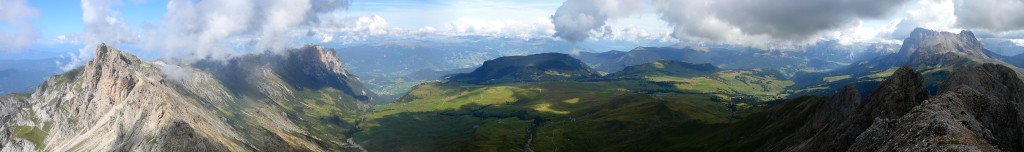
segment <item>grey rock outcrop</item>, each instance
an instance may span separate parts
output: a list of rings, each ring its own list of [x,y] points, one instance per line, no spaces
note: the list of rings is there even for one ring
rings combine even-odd
[[[941,65],[962,60],[971,60],[979,62],[994,61],[994,58],[990,56],[996,54],[985,49],[983,44],[974,36],[973,32],[967,31],[962,31],[959,33],[941,32],[920,28],[916,28],[909,37],[905,39],[900,51],[895,54],[886,57],[883,61],[890,62],[887,64],[896,65]]]
[[[905,66],[899,69],[889,78],[876,88],[866,100],[856,105],[859,93],[855,94],[853,86],[848,86],[841,92],[833,96],[833,100],[844,101],[852,105],[845,105],[841,102],[827,103],[812,117],[819,117],[805,124],[805,128],[815,129],[812,136],[792,136],[787,138],[788,142],[799,141],[799,143],[791,146],[787,145],[782,151],[845,151],[863,131],[867,129],[875,119],[884,119],[897,118],[908,112],[922,101],[928,98],[928,93],[923,84],[923,76],[909,67]],[[768,148],[764,150],[780,150],[778,149]],[[820,117],[816,115],[825,115]]]
[[[1019,151],[1024,149],[1024,108],[1021,103],[1024,95],[1024,83],[1015,74],[1012,70],[1005,66],[993,64],[986,64],[975,67],[963,67],[952,74],[942,84],[941,90],[942,94],[925,102],[906,115],[897,119],[881,119],[876,121],[871,128],[864,132],[853,145],[851,151],[902,151],[906,150],[921,151]]]

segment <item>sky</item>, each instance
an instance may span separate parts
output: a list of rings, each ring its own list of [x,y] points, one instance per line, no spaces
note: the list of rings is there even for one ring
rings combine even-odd
[[[481,36],[526,39],[552,39],[574,43],[583,43],[612,40],[630,42],[650,41],[669,42],[701,42],[770,47],[780,44],[796,45],[833,40],[846,44],[861,43],[898,43],[917,27],[954,32],[970,30],[982,38],[1008,39],[1024,43],[1024,4],[1024,0],[514,0],[384,0],[380,1],[344,0],[39,0],[0,0],[0,36],[7,40],[0,40],[0,55],[13,56],[50,51],[67,60],[58,64],[70,70],[91,58],[91,48],[102,42],[134,52],[147,53],[162,57],[179,57],[195,59],[227,58],[242,52],[279,51],[305,44],[353,44],[382,39],[444,39],[462,36]]]

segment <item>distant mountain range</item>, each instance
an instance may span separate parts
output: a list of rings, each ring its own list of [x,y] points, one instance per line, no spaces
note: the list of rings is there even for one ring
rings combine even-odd
[[[554,52],[566,53],[573,48],[569,43],[547,39],[510,39],[487,37],[469,37],[462,41],[455,42],[441,41],[443,42],[411,40],[403,40],[383,41],[378,43],[344,47],[337,49],[340,60],[345,61],[343,66],[354,74],[360,76],[369,89],[381,95],[380,99],[373,102],[382,104],[393,100],[409,90],[413,85],[431,81],[442,80],[444,76],[469,71],[481,65],[484,61],[505,56],[512,56]],[[424,72],[429,75],[437,75],[437,77],[423,77]]]
[[[61,61],[58,59],[32,59],[30,60],[0,60],[0,82],[4,82],[0,87],[0,95],[11,93],[23,93],[30,92],[47,78],[51,76],[59,74],[63,71],[57,66],[56,61]]]
[[[693,63],[710,63],[726,69],[761,69],[777,71],[790,75],[799,72],[827,71],[840,68],[860,60],[869,59],[888,54],[895,53],[896,45],[870,44],[863,44],[847,46],[843,46],[833,41],[828,41],[808,46],[802,50],[766,50],[751,48],[696,47],[677,48],[673,47],[638,47],[627,52],[617,51],[611,51],[599,53],[581,52],[577,57],[601,71],[612,73],[616,72],[627,66],[637,65],[662,60],[672,60]]]

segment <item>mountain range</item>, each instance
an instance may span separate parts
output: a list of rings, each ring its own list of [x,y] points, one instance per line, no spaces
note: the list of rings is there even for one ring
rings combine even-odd
[[[837,47],[837,42],[822,42],[806,50],[838,50],[833,53],[714,47],[639,47],[627,52],[532,53],[489,58],[477,67],[416,62],[436,57],[394,54],[386,55],[400,61],[387,64],[321,46],[309,45],[279,53],[253,53],[225,60],[204,60],[187,62],[170,59],[147,61],[103,43],[96,46],[94,58],[81,67],[47,79],[31,93],[12,93],[0,97],[0,138],[2,151],[908,151],[1019,151],[1024,149],[1024,85],[1015,59],[992,52],[970,32],[950,33],[916,28],[897,50],[891,45],[862,45],[858,47]],[[382,87],[399,84],[412,86],[404,94],[378,95]],[[365,47],[379,49],[401,46],[408,52],[423,51],[419,42]],[[355,62],[348,65],[370,64],[381,67],[351,72],[345,68],[349,58]],[[371,81],[355,76],[375,72]]]
[[[25,151],[284,151],[296,150],[333,151],[352,149],[352,144],[345,141],[358,123],[357,115],[367,111],[373,93],[363,88],[357,77],[349,75],[341,66],[333,50],[325,50],[318,46],[307,46],[285,54],[250,54],[225,62],[201,61],[189,66],[178,66],[165,61],[143,61],[135,56],[101,43],[95,50],[95,57],[80,68],[49,78],[31,94],[14,93],[2,97],[2,138],[4,150]]]

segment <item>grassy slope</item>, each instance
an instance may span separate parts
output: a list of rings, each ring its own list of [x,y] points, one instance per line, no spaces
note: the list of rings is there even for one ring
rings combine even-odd
[[[354,135],[357,142],[370,150],[390,151],[523,151],[528,144],[534,150],[546,151],[577,150],[583,151],[604,150],[638,150],[642,151],[680,149],[679,143],[667,143],[706,135],[707,131],[727,124],[731,121],[764,106],[761,101],[782,96],[781,89],[793,82],[781,80],[775,75],[753,70],[730,70],[699,76],[676,76],[660,74],[646,79],[614,79],[598,81],[555,81],[478,85],[455,82],[429,83],[418,86],[397,102],[375,107],[373,113],[362,117],[368,120],[360,124],[361,131]]]

